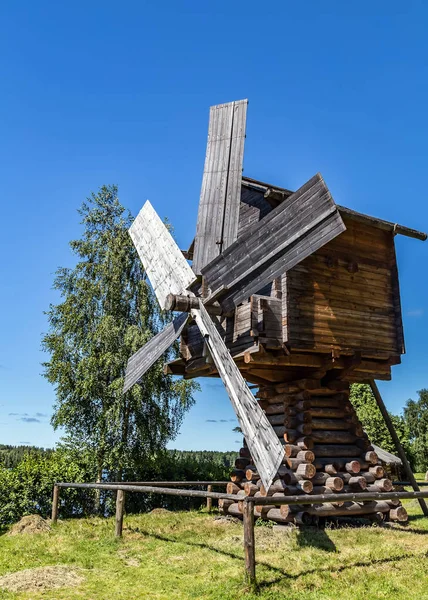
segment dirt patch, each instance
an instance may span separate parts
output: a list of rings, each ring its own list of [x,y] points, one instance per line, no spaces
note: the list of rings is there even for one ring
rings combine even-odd
[[[151,513],[148,514],[155,514],[153,515],[160,514],[167,514],[171,512],[167,509],[163,508],[156,508],[149,512]]]
[[[119,553],[118,554],[123,561],[126,566],[133,567],[139,567],[141,564],[140,560],[127,554],[126,550],[121,550],[117,552]]]
[[[12,526],[7,535],[33,534],[36,533],[43,533],[51,530],[50,524],[39,515],[29,515],[24,517],[17,523]]]
[[[65,587],[74,587],[80,585],[85,579],[67,566],[47,566],[24,570],[8,574],[0,578],[0,588],[12,592],[31,592],[54,589]]]

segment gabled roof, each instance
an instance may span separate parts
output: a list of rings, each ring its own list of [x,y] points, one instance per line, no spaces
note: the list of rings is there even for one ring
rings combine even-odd
[[[390,231],[395,234],[399,234],[425,241],[428,237],[426,233],[403,226],[399,224],[379,219],[365,214],[359,213],[343,206],[336,205],[342,215],[354,220],[385,230]],[[276,186],[243,176],[242,181],[243,186],[259,190],[264,193],[265,198],[275,206],[290,196],[293,192],[287,189]]]

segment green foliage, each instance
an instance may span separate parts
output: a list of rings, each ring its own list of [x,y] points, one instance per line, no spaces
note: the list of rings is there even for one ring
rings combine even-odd
[[[415,465],[415,470],[420,471],[426,471],[428,468],[428,389],[423,389],[418,391],[419,399],[415,401],[411,399],[408,400],[404,409],[404,415],[409,428],[411,445],[411,450]]]
[[[52,422],[55,428],[61,427],[76,440],[90,448],[96,457],[99,477],[105,469],[115,469],[117,478],[121,477],[123,471],[138,463],[142,456],[147,456],[164,448],[167,442],[176,436],[185,413],[193,403],[193,394],[198,384],[163,375],[162,360],[152,367],[140,385],[135,385],[126,395],[122,394],[125,369],[128,358],[158,332],[171,315],[160,312],[156,301],[145,277],[145,273],[128,233],[132,218],[119,202],[116,186],[103,186],[97,194],[92,194],[79,211],[84,229],[82,239],[71,241],[70,246],[77,259],[74,269],[58,268],[53,286],[61,294],[62,302],[51,306],[47,313],[50,329],[43,339],[43,346],[50,356],[50,360],[44,364],[46,378],[56,386],[56,401]],[[172,359],[174,350],[167,353]]]
[[[350,401],[353,405],[362,424],[371,442],[379,446],[386,451],[396,454],[396,449],[384,421],[370,387],[368,384],[352,384],[351,389]],[[400,441],[408,455],[410,450],[409,428],[404,417],[395,415],[389,413]]]
[[[56,450],[42,451],[28,451],[22,454],[20,461],[12,468],[0,467],[0,526],[19,520],[24,515],[37,513],[47,518],[50,514],[53,484],[57,481],[72,482],[93,482],[97,475],[97,463],[96,458],[89,448],[67,438]],[[143,458],[135,468],[124,473],[124,480],[129,481],[220,481],[228,479],[230,469],[238,453],[232,452],[225,453],[212,451],[191,452],[172,450],[163,450]],[[61,489],[60,518],[93,514],[100,501],[100,514],[109,515],[114,514],[114,494],[110,492],[102,492],[99,499],[94,491],[85,490]],[[163,507],[169,509],[183,509],[196,508],[204,504],[204,500],[155,495],[127,494],[126,507],[128,512],[148,511],[156,507]],[[117,472],[105,470],[102,477],[106,481],[114,481]]]
[[[45,517],[50,514],[51,508],[52,489],[55,481],[68,481],[81,482],[93,479],[95,475],[94,467],[84,461],[86,457],[82,456],[79,462],[75,461],[63,448],[58,450],[44,453],[30,451],[25,454],[15,468],[0,467],[0,524],[7,524],[15,521],[28,514],[39,514]],[[87,504],[91,499],[79,498],[79,490],[64,490],[62,497],[62,511],[65,517],[86,513],[88,508]]]
[[[7,468],[12,468],[16,467],[26,454],[30,453],[49,453],[53,450],[40,448],[33,446],[22,445],[18,446],[6,445],[0,444],[0,465]]]

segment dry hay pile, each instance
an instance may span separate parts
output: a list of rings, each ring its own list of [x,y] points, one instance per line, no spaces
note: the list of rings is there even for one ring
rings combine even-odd
[[[152,510],[151,510],[149,514],[154,514],[152,515],[161,514],[168,514],[172,511],[167,510],[169,509],[161,508],[156,508]]]
[[[24,534],[43,533],[51,530],[51,528],[48,522],[38,515],[29,515],[24,517],[17,523],[12,526],[7,535],[17,535]]]
[[[49,566],[45,567],[39,567],[31,569],[27,569],[13,573],[7,574],[0,578],[0,588],[12,592],[31,592],[77,586],[83,582],[84,578],[79,575],[68,567],[64,566]]]

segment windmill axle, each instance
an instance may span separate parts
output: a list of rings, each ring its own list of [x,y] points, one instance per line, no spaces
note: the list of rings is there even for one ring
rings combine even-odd
[[[185,312],[189,312],[193,309],[199,309],[199,303],[198,298],[194,296],[190,296],[169,294],[166,299],[165,309],[171,311]],[[210,304],[205,307],[208,313],[215,315],[222,315],[222,310],[220,306],[215,304]]]

